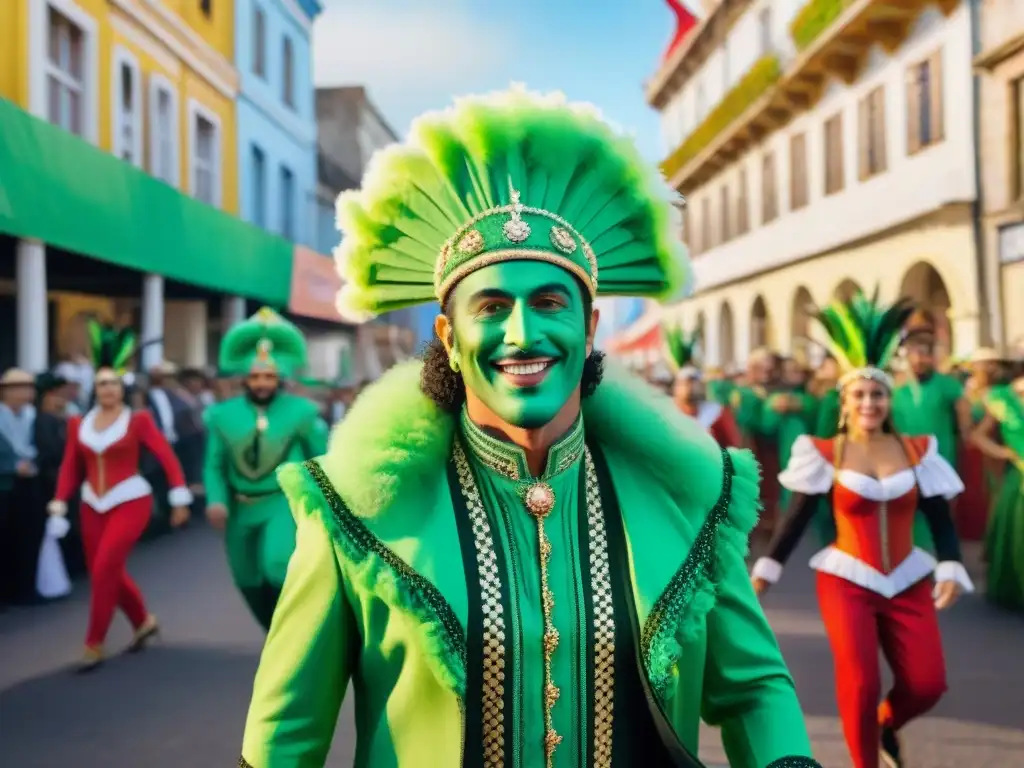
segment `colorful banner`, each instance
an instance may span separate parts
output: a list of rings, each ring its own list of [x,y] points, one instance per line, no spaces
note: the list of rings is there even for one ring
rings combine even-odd
[[[291,286],[288,308],[294,314],[327,321],[342,322],[335,306],[336,297],[342,282],[336,271],[333,259],[303,246],[296,245],[293,252]]]

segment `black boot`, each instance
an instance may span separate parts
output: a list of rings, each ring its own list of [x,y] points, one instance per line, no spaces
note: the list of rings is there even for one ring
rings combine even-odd
[[[880,737],[881,755],[884,763],[890,768],[902,768],[903,764],[901,756],[901,748],[900,741],[895,730],[889,726],[883,726]]]

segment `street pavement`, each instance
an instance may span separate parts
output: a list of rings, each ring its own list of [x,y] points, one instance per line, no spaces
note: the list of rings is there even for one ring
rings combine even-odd
[[[143,655],[116,657],[94,674],[79,677],[68,670],[78,655],[86,620],[86,591],[82,585],[63,603],[0,613],[0,767],[5,768],[229,768],[237,763],[242,730],[262,636],[232,588],[218,534],[201,526],[141,546],[130,565],[164,627],[164,638]],[[968,597],[942,618],[948,660],[950,693],[931,715],[906,729],[910,768],[1010,768],[1024,765],[1024,619],[996,612],[977,597]],[[798,551],[784,581],[765,598],[765,606],[796,680],[818,758],[825,768],[848,768],[836,715],[830,655],[814,605],[811,573],[798,565],[810,551]],[[350,696],[340,719],[328,768],[350,767],[355,750]],[[726,764],[716,732],[706,729],[701,756],[711,766]],[[123,619],[118,619],[110,639],[114,649],[126,644],[130,634]]]

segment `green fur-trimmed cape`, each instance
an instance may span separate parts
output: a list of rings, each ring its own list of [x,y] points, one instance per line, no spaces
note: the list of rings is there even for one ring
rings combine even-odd
[[[680,551],[678,571],[661,593],[640,606],[645,661],[653,687],[663,695],[668,690],[684,642],[698,634],[715,601],[714,575],[718,559],[742,557],[758,515],[759,468],[750,451],[723,451],[698,423],[681,414],[671,401],[626,370],[607,364],[604,380],[583,406],[585,434],[608,454],[626,458],[648,482],[663,488],[682,510],[692,510],[693,543],[688,554]],[[327,454],[317,460],[318,469],[344,502],[344,509],[323,517],[348,565],[348,577],[359,580],[361,589],[377,596],[392,608],[417,617],[420,639],[429,652],[436,677],[445,685],[463,694],[466,678],[464,644],[452,629],[452,617],[438,612],[432,589],[395,555],[375,546],[368,527],[380,523],[383,515],[410,515],[422,499],[436,498],[435,488],[446,481],[446,466],[451,454],[456,418],[442,411],[419,390],[420,362],[397,365],[364,392],[334,431]],[[300,464],[282,467],[278,475],[298,517],[323,509],[322,488]]]

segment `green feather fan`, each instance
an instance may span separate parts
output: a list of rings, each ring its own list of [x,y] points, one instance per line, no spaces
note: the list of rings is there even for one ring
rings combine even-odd
[[[413,123],[407,143],[383,149],[370,161],[362,190],[343,193],[337,203],[338,226],[344,237],[334,256],[344,283],[337,304],[346,319],[361,320],[392,310],[444,298],[454,284],[472,270],[497,261],[536,259],[559,264],[576,275],[591,294],[674,298],[687,281],[686,253],[673,222],[672,193],[655,167],[642,159],[632,139],[619,135],[588,105],[568,104],[560,94],[539,95],[515,88],[495,95],[462,99],[446,112],[425,115]]]
[[[123,374],[137,349],[137,337],[134,331],[126,328],[118,329],[102,324],[94,319],[90,319],[87,324],[91,358],[94,369],[109,368]]]
[[[694,354],[699,336],[697,331],[687,334],[680,325],[665,325],[662,329],[666,359],[674,373],[693,364]]]
[[[868,368],[886,369],[900,345],[902,328],[914,310],[912,303],[904,297],[888,307],[880,303],[878,287],[870,298],[858,291],[849,301],[834,301],[816,313],[816,318],[823,327],[828,337],[827,347],[845,372]]]

